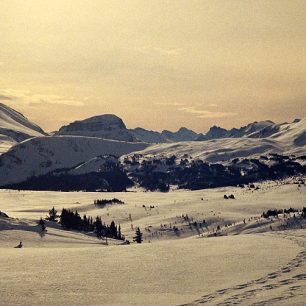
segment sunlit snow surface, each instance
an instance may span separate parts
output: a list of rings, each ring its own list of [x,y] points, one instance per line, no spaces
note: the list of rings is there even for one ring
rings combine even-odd
[[[132,192],[120,193],[81,193],[39,192],[0,190],[0,210],[8,214],[12,219],[0,218],[0,305],[99,305],[103,304],[128,305],[178,305],[188,303],[213,305],[237,302],[242,305],[251,305],[257,303],[272,305],[303,305],[306,290],[306,234],[306,223],[291,223],[287,230],[279,230],[285,220],[268,222],[248,218],[259,217],[264,210],[274,208],[305,207],[305,187],[290,183],[285,185],[272,182],[261,184],[259,190],[250,190],[246,188],[223,188],[193,191],[172,191],[168,193]],[[101,215],[104,222],[108,223],[112,220],[121,224],[122,231],[130,241],[135,232],[132,228],[139,226],[144,234],[144,244],[120,245],[111,239],[107,247],[104,240],[98,240],[94,235],[65,231],[56,225],[47,224],[47,234],[40,235],[36,220],[45,216],[53,205],[59,212],[63,207],[77,209],[81,215],[85,213],[92,216]],[[186,215],[198,222],[204,219],[210,231],[220,225],[225,236],[207,238],[207,228],[199,233],[182,220],[182,215]],[[108,206],[100,210],[93,205],[93,200],[114,197],[124,200],[125,204]],[[171,223],[183,230],[177,235],[169,229]],[[224,194],[235,194],[236,200],[224,200]],[[24,245],[23,249],[14,249],[21,239]],[[224,224],[233,224],[227,230]],[[246,219],[246,225],[241,221]]]

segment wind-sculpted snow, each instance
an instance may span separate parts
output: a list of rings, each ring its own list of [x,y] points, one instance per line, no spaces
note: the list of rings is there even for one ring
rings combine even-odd
[[[4,128],[18,131],[34,136],[40,136],[44,134],[45,134],[41,128],[37,125],[33,123],[30,121],[20,113],[5,105],[1,103],[0,104],[0,128]]]
[[[11,147],[17,143],[32,137],[42,136],[46,135],[44,131],[38,126],[30,121],[20,113],[5,105],[0,102],[0,154],[5,152]]]
[[[132,143],[110,140],[106,140],[98,138],[70,136],[56,136],[52,137],[44,137],[34,138],[23,142],[13,147],[7,152],[0,156],[0,186],[21,182],[31,177],[43,175],[57,169],[72,168],[97,156],[104,155],[113,155],[118,157],[133,151],[144,149],[148,144],[142,143]]]

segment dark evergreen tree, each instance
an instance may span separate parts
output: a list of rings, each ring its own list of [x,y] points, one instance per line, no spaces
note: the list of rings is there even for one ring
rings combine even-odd
[[[54,207],[50,210],[49,209],[49,214],[46,219],[47,220],[54,222],[57,222],[57,220],[59,216],[58,217],[57,212]]]
[[[96,234],[98,238],[101,238],[102,237],[104,232],[103,227],[102,221],[100,216],[99,218],[97,215],[96,220],[94,223]]]
[[[137,243],[142,243],[143,240],[142,237],[143,234],[141,232],[139,227],[136,228],[135,236],[133,237],[133,241]]]
[[[115,239],[117,239],[117,228],[114,221],[113,220],[108,228],[108,233],[109,235],[107,236]]]
[[[121,227],[119,223],[118,232],[118,238],[119,240],[123,240],[122,237],[121,231]]]

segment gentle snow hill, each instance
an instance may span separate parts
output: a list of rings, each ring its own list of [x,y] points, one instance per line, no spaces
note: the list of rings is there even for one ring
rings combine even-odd
[[[290,141],[296,146],[301,147],[306,145],[306,118],[304,118],[299,120],[299,119],[295,120],[293,123],[287,124],[282,124],[278,126],[278,132],[272,135],[271,137],[272,139],[276,139],[283,142],[290,142]]]
[[[72,168],[93,158],[102,155],[113,155],[117,157],[135,151],[144,149],[149,144],[141,143],[133,143],[89,137],[73,136],[55,136],[51,137],[43,137],[33,138],[16,145],[7,152],[0,156],[0,187],[8,184],[21,182],[32,176],[37,176],[46,174],[57,169]]]
[[[72,135],[79,136],[96,137],[100,138],[109,139],[132,142],[136,140],[132,133],[127,129],[122,119],[112,114],[105,114],[103,115],[95,116],[87,119],[73,122],[66,126],[61,127],[58,132],[55,132],[55,135]]]
[[[271,153],[286,154],[297,154],[297,155],[305,153],[306,147],[297,147],[291,142],[279,141],[275,139],[240,138],[227,138],[225,139],[220,139],[205,141],[185,142],[166,144],[160,144],[154,145],[135,153],[144,155],[144,158],[154,156],[157,158],[166,156],[169,157],[174,155],[178,158],[192,157],[194,159],[200,159],[205,161],[214,163],[219,162],[227,162],[235,158],[257,157],[261,155],[265,155]]]
[[[20,113],[0,102],[0,154],[7,151],[11,147],[17,143],[29,138],[34,137],[43,136],[47,134],[38,126],[30,121]]]
[[[107,166],[110,162],[114,163],[118,162],[118,159],[113,156],[108,155],[104,156],[101,156],[95,157],[71,169],[67,172],[67,174],[74,175],[80,175],[95,172],[103,171]]]
[[[306,134],[306,117],[301,119],[296,119],[291,123],[272,124],[265,127],[264,128],[250,134],[249,137],[256,138],[269,138],[281,140],[286,141],[293,141],[295,145],[305,145],[306,141],[305,142]]]

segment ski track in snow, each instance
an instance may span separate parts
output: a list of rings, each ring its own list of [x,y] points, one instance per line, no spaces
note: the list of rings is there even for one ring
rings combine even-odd
[[[255,306],[272,305],[278,305],[280,302],[289,300],[294,297],[301,296],[306,292],[306,237],[295,232],[285,233],[276,232],[272,233],[262,234],[265,236],[274,236],[292,241],[303,249],[291,260],[283,267],[260,278],[241,284],[231,287],[218,290],[210,294],[202,296],[202,297],[190,303],[183,305],[198,305],[202,304],[223,306],[230,305],[251,305]],[[283,294],[279,294],[280,290]]]

